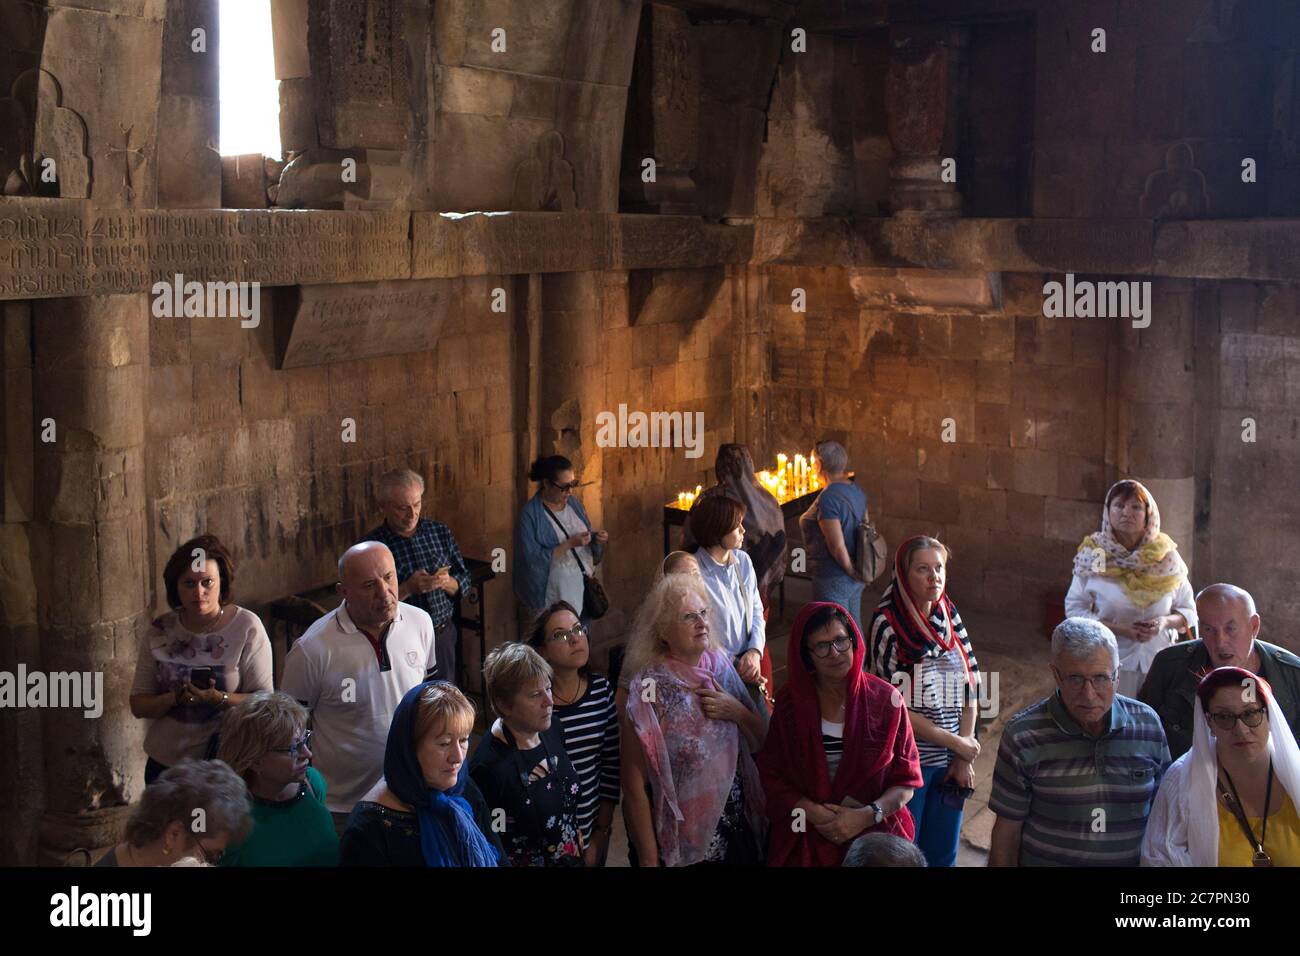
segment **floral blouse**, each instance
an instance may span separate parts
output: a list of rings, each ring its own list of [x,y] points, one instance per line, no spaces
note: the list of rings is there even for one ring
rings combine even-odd
[[[565,751],[562,728],[557,720],[547,731],[542,732],[539,747],[522,750],[490,733],[484,737],[470,761],[470,774],[486,799],[493,828],[498,832],[505,852],[504,866],[573,866],[582,864],[582,852],[579,839],[578,810],[580,799],[580,780]]]

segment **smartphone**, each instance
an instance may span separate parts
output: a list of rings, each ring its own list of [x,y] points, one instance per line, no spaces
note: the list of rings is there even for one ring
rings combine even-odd
[[[450,572],[451,566],[449,565],[445,565],[438,568],[433,572],[435,576]]]
[[[189,682],[199,689],[208,689],[209,683],[213,678],[213,669],[210,667],[196,667],[190,669]]]

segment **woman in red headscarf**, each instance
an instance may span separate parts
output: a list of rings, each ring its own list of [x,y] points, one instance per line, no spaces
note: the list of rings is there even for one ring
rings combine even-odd
[[[913,839],[913,820],[905,805],[922,782],[918,753],[903,700],[892,685],[863,671],[865,644],[851,616],[837,604],[818,602],[805,605],[794,622],[789,641],[789,676],[787,685],[780,691],[764,748],[758,761],[771,827],[767,862],[773,866],[839,866],[852,840],[869,829]]]
[[[893,580],[881,598],[868,629],[870,656],[869,670],[900,689],[909,708],[909,716],[917,741],[924,786],[917,791],[910,806],[916,825],[916,842],[933,868],[955,865],[965,800],[975,792],[973,764],[981,749],[975,733],[980,682],[978,664],[957,608],[946,592],[949,551],[940,541],[922,535],[903,541],[896,554]]]

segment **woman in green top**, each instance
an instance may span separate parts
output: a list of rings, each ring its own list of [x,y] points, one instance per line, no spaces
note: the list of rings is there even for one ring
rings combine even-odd
[[[225,866],[338,866],[338,839],[331,814],[325,804],[326,782],[310,765],[310,731],[305,730],[309,714],[303,706],[284,692],[256,692],[226,713],[221,728],[219,757],[244,778],[253,801],[253,828],[247,839],[227,851],[221,862]]]

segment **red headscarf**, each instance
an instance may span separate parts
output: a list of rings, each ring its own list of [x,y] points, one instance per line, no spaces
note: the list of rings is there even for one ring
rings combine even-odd
[[[865,805],[875,800],[892,786],[920,787],[923,783],[915,741],[903,697],[892,685],[863,671],[865,644],[853,618],[845,612],[854,641],[853,662],[847,677],[844,751],[834,779],[830,779],[822,741],[820,707],[813,674],[804,667],[800,653],[808,620],[818,610],[839,605],[817,602],[805,605],[794,622],[789,639],[787,685],[780,691],[763,752],[757,758],[772,825],[768,853],[769,866],[839,866],[850,844],[837,845],[823,838],[809,822],[802,833],[794,832],[792,811],[801,797],[819,803],[841,803],[850,796]],[[913,839],[915,823],[906,807],[886,817],[876,830]]]

